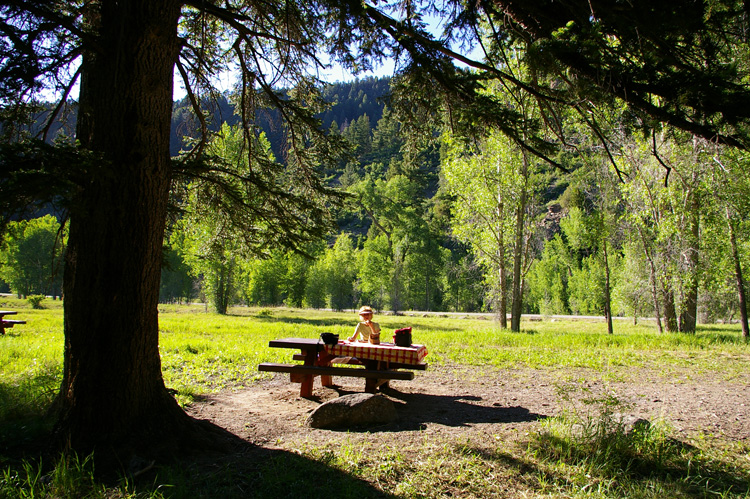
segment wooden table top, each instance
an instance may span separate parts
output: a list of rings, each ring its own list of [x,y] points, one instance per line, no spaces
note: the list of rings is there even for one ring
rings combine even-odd
[[[305,338],[283,338],[269,341],[269,347],[276,348],[292,348],[306,350],[311,350],[320,351],[325,349],[325,345],[321,339]]]

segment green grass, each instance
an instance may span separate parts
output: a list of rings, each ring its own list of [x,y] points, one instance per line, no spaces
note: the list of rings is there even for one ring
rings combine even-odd
[[[653,325],[618,324],[615,335],[607,335],[603,322],[585,321],[525,322],[521,334],[501,330],[493,320],[473,318],[397,316],[380,315],[376,318],[385,332],[408,325],[413,327],[414,342],[428,345],[430,364],[451,364],[503,368],[523,367],[550,368],[580,368],[603,369],[623,366],[665,368],[690,366],[696,373],[719,369],[728,377],[746,370],[750,350],[735,326],[709,326],[694,335],[659,334]],[[218,316],[194,307],[190,313],[183,307],[162,307],[160,318],[162,359],[166,383],[178,392],[178,400],[188,404],[195,395],[234,386],[243,386],[263,375],[254,370],[260,362],[285,362],[289,353],[267,348],[268,340],[291,336],[317,338],[322,332],[338,333],[343,338],[352,333],[355,319],[352,314],[288,309],[233,309],[228,316]]]
[[[20,442],[29,441],[49,430],[50,423],[43,415],[59,389],[62,373],[63,335],[62,302],[58,301],[45,300],[46,309],[34,309],[24,300],[2,297],[0,301],[0,309],[18,310],[18,319],[26,320],[28,324],[18,325],[6,330],[6,334],[0,337],[0,443],[10,441]]]
[[[674,432],[667,421],[648,421],[626,422],[622,414],[628,407],[612,395],[601,398],[583,397],[577,408],[570,403],[561,415],[543,421],[541,431],[534,435],[529,446],[529,454],[534,456],[544,471],[540,484],[545,492],[552,494],[569,494],[575,497],[620,497],[652,499],[704,497],[743,498],[750,497],[750,471],[747,445],[735,443],[730,448],[722,444],[711,446],[702,441],[694,445],[672,438]],[[569,394],[563,400],[570,402]]]
[[[546,421],[537,433],[455,442],[425,435],[420,448],[383,450],[350,443],[333,447],[309,444],[295,453],[278,451],[238,469],[233,463],[195,470],[163,469],[157,482],[135,486],[127,480],[105,486],[95,481],[88,459],[43,463],[31,459],[20,462],[7,458],[7,449],[22,447],[50,429],[44,415],[59,386],[62,373],[63,331],[61,302],[44,300],[45,309],[35,310],[24,300],[0,297],[0,308],[17,310],[27,324],[10,329],[0,342],[0,497],[245,497],[248,489],[254,497],[502,497],[750,497],[750,450],[746,444],[708,439],[685,446],[672,438],[668,422],[659,422],[642,432],[630,432],[614,417],[621,409],[619,400],[586,400],[587,394],[560,394],[561,403],[576,400],[563,415]],[[741,337],[739,326],[703,325],[695,335],[659,334],[652,323],[615,322],[615,335],[607,335],[604,322],[562,320],[524,321],[521,334],[500,330],[491,317],[398,315],[376,315],[385,332],[412,325],[414,341],[428,345],[430,365],[490,369],[522,368],[570,370],[572,377],[588,370],[620,377],[644,368],[667,373],[689,367],[690,374],[717,373],[727,381],[748,371],[750,345]],[[256,370],[260,362],[287,362],[289,352],[267,348],[270,339],[293,336],[316,338],[324,331],[350,336],[356,320],[356,314],[279,308],[233,308],[226,317],[210,313],[202,306],[160,306],[160,341],[164,379],[183,405],[203,394],[252,385],[264,375]],[[317,493],[310,493],[310,476],[324,477]]]

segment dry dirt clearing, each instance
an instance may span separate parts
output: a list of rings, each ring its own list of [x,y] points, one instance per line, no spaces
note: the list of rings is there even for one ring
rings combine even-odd
[[[688,369],[653,370],[626,368],[617,368],[610,371],[534,369],[497,370],[452,365],[431,367],[426,372],[418,372],[414,381],[394,381],[385,393],[396,405],[399,419],[391,424],[363,429],[332,430],[312,429],[304,425],[305,417],[321,403],[344,394],[363,391],[365,381],[353,378],[333,378],[340,385],[334,389],[321,387],[316,379],[313,399],[299,398],[299,384],[291,383],[287,374],[277,374],[245,388],[207,396],[187,409],[195,417],[208,420],[252,444],[265,448],[293,450],[308,446],[334,445],[343,439],[350,441],[366,440],[368,446],[403,449],[431,437],[441,441],[483,441],[486,445],[495,440],[510,438],[535,430],[542,418],[555,415],[584,399],[611,397],[619,402],[615,409],[618,413],[651,421],[663,419],[675,429],[675,437],[686,440],[701,434],[709,438],[747,442],[750,437],[750,373],[695,373]]]

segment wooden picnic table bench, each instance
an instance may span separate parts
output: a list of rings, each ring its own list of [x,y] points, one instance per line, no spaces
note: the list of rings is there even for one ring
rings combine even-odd
[[[303,361],[303,364],[261,363],[258,367],[259,371],[272,372],[290,372],[290,381],[301,383],[300,396],[308,398],[312,396],[314,378],[320,376],[322,386],[333,386],[332,376],[359,377],[365,378],[365,390],[370,393],[374,393],[378,387],[385,385],[391,380],[414,380],[414,373],[410,371],[402,371],[398,369],[423,370],[428,366],[422,361],[428,352],[423,345],[413,345],[409,347],[398,347],[392,344],[384,343],[376,345],[360,342],[339,342],[334,345],[326,345],[321,340],[306,338],[287,338],[269,341],[269,346],[273,348],[288,348],[299,349],[301,353],[293,355],[293,360]],[[347,367],[339,367],[332,364],[339,364]]]
[[[11,328],[15,325],[20,324],[26,324],[26,321],[22,320],[10,319],[5,319],[5,315],[15,315],[18,313],[15,311],[4,311],[0,310],[0,335],[5,335],[5,328]]]

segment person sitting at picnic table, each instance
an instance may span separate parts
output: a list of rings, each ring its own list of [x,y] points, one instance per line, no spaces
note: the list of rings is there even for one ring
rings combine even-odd
[[[358,341],[369,342],[375,344],[380,344],[380,328],[379,324],[372,321],[373,311],[371,307],[367,306],[362,306],[359,311],[359,317],[360,321],[356,326],[354,334],[348,338],[348,341]],[[361,336],[361,341],[356,339]]]

